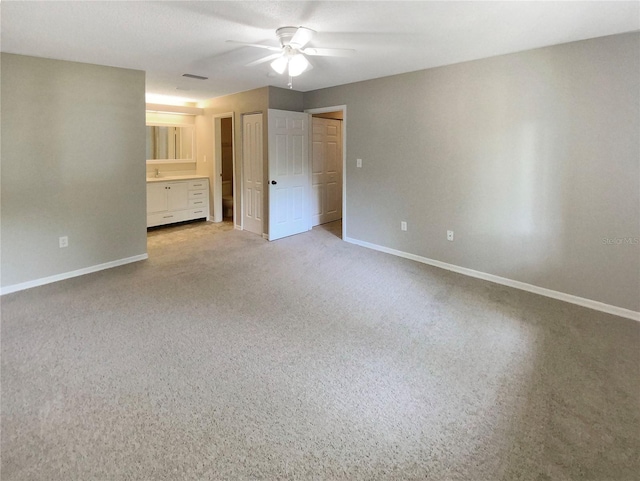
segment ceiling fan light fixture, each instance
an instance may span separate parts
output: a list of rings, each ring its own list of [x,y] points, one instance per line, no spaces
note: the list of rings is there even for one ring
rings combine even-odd
[[[308,59],[306,55],[315,56],[344,57],[349,56],[356,50],[350,49],[322,48],[304,48],[313,37],[316,32],[306,27],[294,27],[288,26],[275,30],[281,47],[230,40],[226,42],[278,52],[250,62],[246,66],[251,67],[269,62],[273,72],[282,75],[286,73],[289,77],[289,87],[292,87],[292,78],[298,76],[315,67]]]
[[[288,72],[291,77],[294,77],[299,75],[306,71],[309,66],[309,62],[303,54],[297,53],[289,58],[288,67],[289,72]]]
[[[283,74],[284,73],[286,69],[288,64],[288,60],[286,56],[281,56],[273,61],[270,65],[274,71],[275,71],[279,74]]]

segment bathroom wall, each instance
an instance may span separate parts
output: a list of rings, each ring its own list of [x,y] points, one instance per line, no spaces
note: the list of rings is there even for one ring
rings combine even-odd
[[[145,73],[140,71],[2,53],[0,57],[2,75],[1,90],[1,216],[1,288],[40,282],[45,279],[108,264],[126,262],[146,257],[145,110]],[[59,248],[60,236],[68,236],[69,247]]]

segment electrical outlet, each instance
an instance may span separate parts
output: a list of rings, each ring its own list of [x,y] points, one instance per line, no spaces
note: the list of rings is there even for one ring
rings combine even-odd
[[[363,167],[362,166],[362,159],[358,158],[359,159],[356,159],[358,169],[359,168]]]
[[[407,222],[405,221],[401,221],[401,230],[403,231],[407,231]]]
[[[454,239],[454,231],[450,230],[448,230],[447,233],[447,240],[449,241],[453,241]]]
[[[63,237],[59,237],[59,246],[60,248],[64,248],[68,247],[68,237],[66,236],[61,236]]]

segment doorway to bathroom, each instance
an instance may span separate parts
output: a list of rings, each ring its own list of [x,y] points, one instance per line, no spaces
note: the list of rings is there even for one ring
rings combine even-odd
[[[213,116],[213,129],[214,165],[212,177],[212,203],[213,207],[212,218],[214,222],[231,222],[236,226],[236,211],[235,207],[236,191],[235,182],[236,178],[235,171],[235,145],[234,116],[233,112]]]
[[[221,144],[222,170],[221,174],[222,178],[222,208],[223,220],[227,220],[232,221],[234,216],[234,182],[233,159],[233,121],[231,117],[221,118]]]

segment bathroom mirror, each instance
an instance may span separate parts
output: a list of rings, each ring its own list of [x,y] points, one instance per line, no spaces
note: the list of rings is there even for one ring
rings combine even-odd
[[[194,162],[194,126],[156,125],[147,124],[146,129],[146,143],[147,163],[178,162]]]

